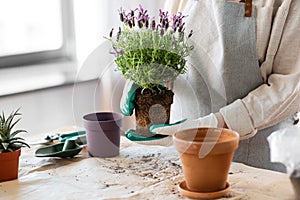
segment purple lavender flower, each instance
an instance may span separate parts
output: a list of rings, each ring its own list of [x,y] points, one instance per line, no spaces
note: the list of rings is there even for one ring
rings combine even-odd
[[[130,10],[127,14],[123,8],[120,8],[119,12],[120,16],[120,20],[126,25],[127,25],[131,28],[135,27],[136,22],[139,28],[143,28],[144,27],[149,28],[149,23],[152,31],[157,30],[161,33],[163,33],[168,30],[171,25],[172,28],[174,33],[178,31],[180,33],[185,31],[185,24],[182,19],[186,17],[180,12],[177,14],[173,14],[170,18],[168,11],[163,11],[159,8],[159,23],[156,23],[155,19],[153,18],[150,22],[150,18],[147,10],[145,9],[140,5],[139,6],[139,7],[134,10]],[[165,29],[162,32],[161,29]],[[192,34],[193,33],[188,34],[191,36]]]
[[[114,28],[112,28],[109,34],[109,37],[112,37]]]
[[[172,23],[172,28],[174,31],[175,33],[177,29],[180,32],[182,32],[185,24],[183,21],[183,18],[187,17],[181,14],[183,13],[179,12],[178,14],[174,14],[172,17],[173,25]]]
[[[156,25],[155,18],[153,18],[151,22],[151,28],[154,32]]]
[[[120,26],[117,34],[117,39],[116,39],[118,42],[121,34],[121,29]]]
[[[193,34],[193,30],[191,30],[188,36],[189,39]]]
[[[137,7],[137,11],[138,11],[140,15],[146,15],[147,14],[147,10],[145,10],[140,4],[138,9]]]
[[[139,27],[142,28],[144,25],[147,29],[149,26],[149,16],[147,12],[148,12],[148,11],[144,9],[140,4],[138,10],[137,8],[138,13],[138,17],[136,19],[138,22]]]
[[[160,23],[157,25],[157,29],[163,29],[167,30],[169,28],[170,24],[169,16],[167,11],[165,12],[160,9],[159,12]],[[161,33],[164,33],[164,31],[160,30],[161,35],[164,35]]]
[[[164,29],[165,27],[166,31],[169,27],[169,19],[167,18],[166,17]]]
[[[160,22],[163,26],[164,27],[166,23],[167,23],[169,19],[167,18],[169,18],[168,13],[168,11],[165,12],[160,9],[159,12]]]
[[[121,22],[122,22],[126,25],[127,25],[132,28],[133,27],[135,26],[135,21],[134,10],[132,10],[128,13],[124,12],[126,11],[124,10],[121,8],[120,7],[119,13]]]
[[[143,23],[142,20],[139,20],[138,23],[138,27],[141,28],[143,27]]]
[[[159,16],[162,20],[168,18],[168,11],[165,12],[160,9],[159,10]]]
[[[179,26],[178,31],[179,32],[183,32],[184,31],[184,27],[185,23],[183,23]]]
[[[135,26],[135,18],[133,16],[132,19],[131,19],[133,27]]]
[[[133,25],[132,21],[128,20],[128,22],[127,22],[130,28],[134,27],[133,26]]]
[[[120,19],[121,22],[124,22],[126,14],[125,15],[125,10],[121,7],[119,11]]]

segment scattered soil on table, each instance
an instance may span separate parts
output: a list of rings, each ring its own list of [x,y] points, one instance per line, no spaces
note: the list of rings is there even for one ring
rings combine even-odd
[[[154,179],[159,181],[182,174],[182,170],[179,164],[175,163],[174,161],[168,160],[160,159],[160,153],[156,153],[158,154],[152,154],[140,156],[139,157],[127,158],[125,160],[115,159],[106,159],[107,161],[111,161],[110,165],[107,166],[108,169],[112,170],[112,173],[116,174],[123,173],[127,173],[134,174],[141,177],[146,178]]]

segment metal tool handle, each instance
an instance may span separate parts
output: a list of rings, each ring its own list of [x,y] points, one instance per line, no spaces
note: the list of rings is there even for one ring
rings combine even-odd
[[[69,139],[73,137],[85,135],[85,131],[78,131],[69,133],[61,134],[60,133],[59,138],[60,142],[64,142],[68,139]]]

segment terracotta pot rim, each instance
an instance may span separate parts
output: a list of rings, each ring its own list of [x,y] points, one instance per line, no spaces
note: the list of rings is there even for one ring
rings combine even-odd
[[[19,148],[13,151],[5,152],[1,152],[4,153],[11,153],[19,151],[21,151],[22,148]],[[1,153],[0,152],[0,154],[1,154]]]
[[[16,157],[19,157],[21,153],[21,148],[20,148],[16,150],[11,152],[6,152],[0,153],[1,159],[0,160],[6,160],[8,158],[8,154],[15,154]]]
[[[217,143],[215,141],[211,142],[192,141],[181,139],[175,136],[184,132],[194,130],[203,129],[203,130],[207,129],[221,130],[222,133],[223,131],[223,130],[232,132],[236,137],[232,137],[231,139],[228,139],[224,141],[218,141],[217,144],[221,144],[228,143],[236,141],[240,137],[238,133],[236,131],[229,129],[225,128],[221,128],[205,127],[201,127],[197,128],[193,128],[187,129],[181,131],[175,132],[173,136],[173,140],[177,140],[177,141],[186,143],[187,144],[200,144],[200,145],[205,143],[206,144],[213,144]]]

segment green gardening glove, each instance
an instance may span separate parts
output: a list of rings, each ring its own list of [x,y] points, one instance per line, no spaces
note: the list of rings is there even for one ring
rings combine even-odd
[[[130,116],[133,114],[134,106],[134,100],[136,95],[136,91],[140,86],[136,84],[132,81],[126,81],[123,91],[123,94],[120,101],[120,109],[122,113],[126,116]]]
[[[168,146],[172,145],[172,137],[168,135],[165,135],[157,134],[153,132],[153,136],[151,137],[147,137],[136,134],[134,129],[130,129],[125,132],[125,136],[130,140],[140,144],[149,145],[153,145]],[[186,121],[186,119],[170,124],[156,124],[151,126],[150,129],[151,132],[155,129],[164,127],[168,127],[181,124],[182,123]]]
[[[201,127],[217,127],[218,123],[218,120],[213,112],[211,114],[195,119],[188,119],[190,120],[185,119],[171,124],[155,124],[150,127],[150,132],[154,134],[153,135],[152,137],[146,137],[140,136],[135,134],[134,130],[130,130],[126,132],[126,137],[131,140],[139,143],[151,145],[155,145],[168,146],[172,144],[172,135],[177,132],[182,130]]]
[[[125,85],[124,86],[123,93],[120,102],[120,109],[122,113],[126,116],[130,116],[133,114],[134,106],[134,102],[136,95],[136,90],[140,88],[140,86],[136,84],[132,81],[126,81]],[[162,84],[161,87],[164,87]]]
[[[125,132],[125,136],[130,140],[136,143],[144,145],[155,145],[164,146],[168,146],[172,145],[172,137],[164,135],[157,134],[153,134],[153,136],[151,137],[147,137],[136,134],[134,129],[130,129]]]

